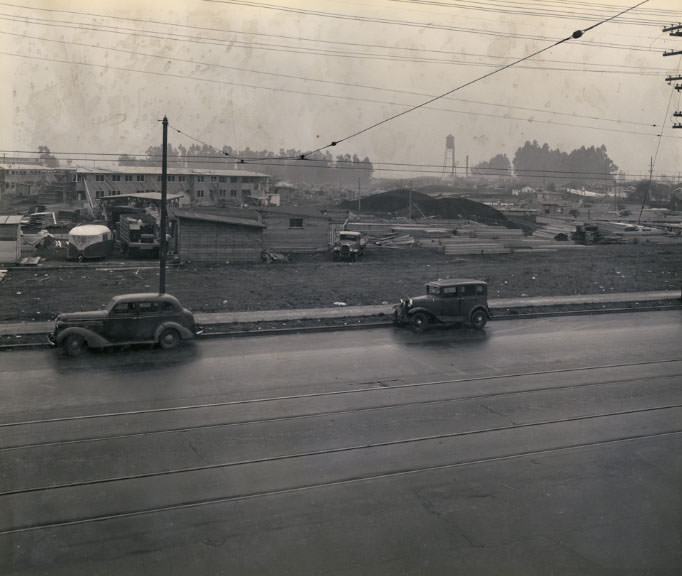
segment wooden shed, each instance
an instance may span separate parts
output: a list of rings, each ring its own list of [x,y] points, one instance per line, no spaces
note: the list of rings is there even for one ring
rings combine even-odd
[[[265,229],[263,233],[263,242],[266,249],[278,252],[291,253],[322,252],[328,250],[331,218],[328,213],[312,209],[299,209],[291,207],[283,208],[264,208],[259,210]]]
[[[263,234],[264,226],[258,219],[240,218],[218,213],[207,213],[192,210],[176,209],[173,214],[177,224],[174,246],[180,259],[198,262],[255,262],[260,261],[263,248]]]
[[[21,246],[22,244],[20,227],[22,216],[18,215],[0,215],[0,263],[15,263],[21,260]]]

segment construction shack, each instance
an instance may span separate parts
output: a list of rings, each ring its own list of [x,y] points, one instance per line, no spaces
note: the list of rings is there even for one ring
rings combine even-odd
[[[235,217],[218,213],[207,213],[193,210],[177,209],[172,212],[176,223],[176,232],[174,240],[174,249],[181,260],[196,262],[227,262],[236,263],[260,261],[263,248],[263,235],[264,225],[257,219]]]

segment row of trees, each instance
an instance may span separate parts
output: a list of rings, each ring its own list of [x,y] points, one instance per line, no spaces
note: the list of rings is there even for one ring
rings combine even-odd
[[[357,155],[339,155],[334,158],[329,151],[312,153],[307,155],[298,150],[282,150],[277,154],[267,150],[255,151],[248,148],[238,152],[226,145],[221,151],[208,145],[193,144],[187,148],[181,145],[176,148],[168,145],[167,156],[169,167],[184,167],[214,170],[240,168],[269,174],[276,180],[284,180],[316,187],[356,188],[360,186],[366,189],[369,185],[373,172],[373,166],[369,158],[360,159]],[[120,165],[137,166],[159,165],[162,155],[162,146],[152,146],[147,149],[145,157],[120,156],[119,161]]]
[[[583,146],[568,153],[563,152],[558,149],[551,149],[547,143],[540,145],[535,141],[528,141],[515,152],[513,162],[505,155],[497,155],[490,160],[476,165],[472,170],[472,174],[484,176],[500,176],[509,177],[513,175],[519,180],[532,185],[560,184],[574,186],[608,187],[615,179],[619,167],[609,157],[605,146],[587,148]]]

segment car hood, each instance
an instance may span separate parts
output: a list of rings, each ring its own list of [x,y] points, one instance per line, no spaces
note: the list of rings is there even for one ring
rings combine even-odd
[[[421,296],[412,297],[411,300],[413,304],[413,306],[422,305],[428,304],[434,302],[434,297],[427,295],[419,295]]]
[[[100,311],[74,312],[70,313],[62,313],[57,316],[56,321],[63,322],[91,322],[101,320],[107,317],[107,310],[102,310]]]

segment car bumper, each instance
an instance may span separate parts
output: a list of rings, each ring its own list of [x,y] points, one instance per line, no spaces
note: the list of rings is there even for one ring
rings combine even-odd
[[[400,325],[405,324],[409,322],[408,309],[404,304],[400,304],[393,307],[393,320],[394,324]]]

